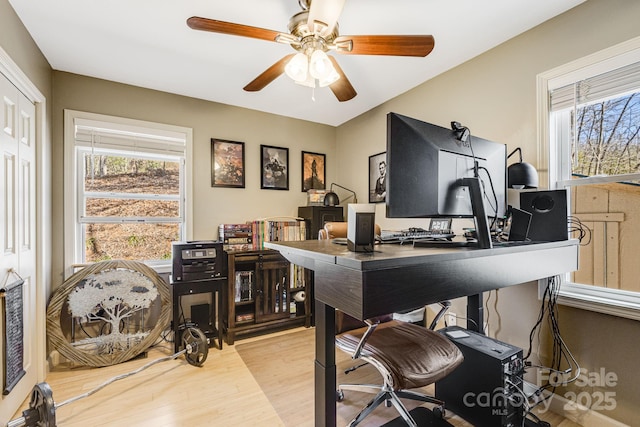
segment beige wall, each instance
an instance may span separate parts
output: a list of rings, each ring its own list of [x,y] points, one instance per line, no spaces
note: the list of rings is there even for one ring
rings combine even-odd
[[[71,109],[193,128],[193,202],[193,240],[214,239],[218,237],[218,226],[222,223],[237,223],[264,217],[297,215],[297,207],[306,205],[306,195],[301,188],[301,150],[327,154],[327,179],[329,183],[336,174],[337,165],[333,160],[335,156],[335,127],[224,105],[62,72],[54,72],[53,133],[54,183],[53,208],[54,224],[63,224],[63,214],[63,109]],[[244,189],[230,188],[212,188],[210,184],[211,161],[210,142],[211,137],[244,142],[246,173]],[[289,148],[289,191],[260,189],[260,144]],[[63,230],[54,228],[54,285],[60,282],[63,269],[62,251]]]
[[[392,111],[448,127],[451,120],[456,120],[469,127],[473,134],[507,144],[509,150],[521,146],[526,160],[537,165],[536,74],[640,35],[637,19],[640,14],[640,3],[636,0],[589,0],[584,4],[523,34],[468,62],[358,117],[339,127],[337,137],[337,159],[348,159],[356,167],[347,167],[346,160],[339,167],[338,181],[362,194],[367,194],[367,156],[386,150],[386,114]],[[640,373],[631,361],[640,359],[640,346],[634,345],[640,332],[640,323],[615,317],[562,307],[560,311],[561,327],[565,339],[583,366],[590,371],[602,368],[616,373],[621,378],[616,388],[617,410],[604,413],[630,425],[637,425],[640,402]],[[503,340],[527,349],[529,332],[534,324],[540,307],[534,283],[492,293],[488,312],[491,334]],[[396,229],[420,222],[385,218],[383,204],[378,204],[375,219],[385,228]],[[464,315],[464,301],[456,300],[453,309]],[[550,356],[550,349],[542,346],[542,356]],[[493,309],[497,297],[499,314]]]
[[[0,45],[11,58],[29,78],[33,84],[37,87],[47,100],[51,100],[51,68],[35,43],[15,13],[12,7],[7,0],[0,0]]]

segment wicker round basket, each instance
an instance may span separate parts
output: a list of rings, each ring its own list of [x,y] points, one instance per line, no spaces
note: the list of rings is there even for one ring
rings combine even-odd
[[[170,293],[168,285],[153,269],[142,263],[134,261],[115,260],[98,262],[90,265],[75,273],[56,290],[47,308],[47,331],[51,345],[67,358],[80,364],[96,367],[114,365],[128,360],[143,352],[154,343],[168,326],[171,313]],[[87,318],[87,315],[98,321],[112,320],[116,315],[123,319],[135,311],[140,311],[141,306],[147,309],[159,302],[161,306],[158,318],[153,326],[129,335],[120,333],[119,326],[112,328],[117,332],[97,336],[80,342],[71,342],[63,333],[61,322],[62,312],[65,307],[70,311],[72,318]],[[73,305],[82,307],[81,313],[71,312]]]

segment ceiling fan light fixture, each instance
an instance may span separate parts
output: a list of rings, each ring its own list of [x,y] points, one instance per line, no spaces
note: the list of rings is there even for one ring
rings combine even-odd
[[[319,80],[319,86],[321,87],[325,87],[330,85],[340,79],[340,76],[338,72],[334,69],[333,69],[331,73],[327,76],[327,78]]]
[[[306,79],[304,80],[296,80],[295,83],[304,86],[312,88],[316,88],[316,80],[312,76],[308,74]]]
[[[335,70],[330,60],[324,51],[316,49],[311,55],[309,62],[309,73],[315,78],[319,80],[323,80],[329,77]]]
[[[303,53],[297,53],[287,64],[285,67],[285,73],[292,79],[297,82],[302,82],[307,80],[309,64],[307,56]]]

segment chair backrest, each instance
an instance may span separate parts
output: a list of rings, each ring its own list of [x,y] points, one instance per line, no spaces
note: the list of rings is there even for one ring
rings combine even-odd
[[[322,229],[319,230],[318,239],[322,240],[327,239],[339,238],[343,237],[347,237],[347,222],[327,222]]]
[[[321,240],[337,238],[343,238],[347,237],[347,222],[327,222],[322,229],[319,230],[318,239]],[[375,224],[374,234],[379,236],[381,233],[381,229],[379,225]]]

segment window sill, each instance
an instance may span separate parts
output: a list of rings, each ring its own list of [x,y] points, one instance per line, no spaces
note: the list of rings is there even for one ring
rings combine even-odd
[[[632,292],[572,283],[563,280],[558,296],[558,303],[563,305],[615,316],[636,320],[640,320],[640,296],[637,292]],[[539,292],[540,298],[546,286],[546,281],[539,281]]]

